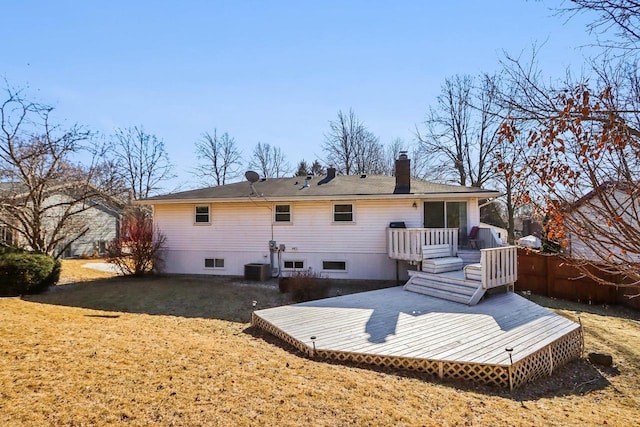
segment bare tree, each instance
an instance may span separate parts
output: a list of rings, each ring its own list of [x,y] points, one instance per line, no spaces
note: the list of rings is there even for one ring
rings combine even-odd
[[[202,134],[201,139],[195,143],[196,147],[196,152],[199,162],[193,174],[200,178],[205,185],[210,185],[217,186],[226,184],[228,181],[238,176],[241,164],[241,155],[234,138],[230,137],[226,132],[219,136],[217,134],[217,129],[214,129],[213,135],[206,133]]]
[[[637,53],[639,6],[636,2],[622,1],[591,2],[593,1],[573,1],[572,12],[595,11],[599,16],[588,28],[598,32],[598,36],[614,35],[605,42],[597,41],[602,50],[597,59],[589,61],[591,75],[574,77],[569,71],[563,80],[551,81],[543,77],[535,62],[536,50],[529,61],[506,56],[503,73],[510,90],[499,99],[510,111],[501,132],[507,139],[526,134],[527,146],[536,148],[520,171],[536,178],[528,193],[532,204],[547,217],[546,234],[566,246],[567,262],[572,263],[585,275],[601,283],[620,285],[618,278],[625,284],[640,285],[640,195],[640,84]]]
[[[360,121],[351,108],[347,115],[339,110],[337,121],[330,121],[330,131],[326,134],[323,149],[326,154],[326,163],[334,165],[339,172],[348,175],[356,173],[381,173],[384,169],[384,150],[377,137],[365,127],[364,123]]]
[[[415,130],[422,149],[429,158],[430,174],[437,179],[456,182],[464,186],[469,185],[481,188],[495,173],[491,167],[493,153],[498,142],[497,132],[500,124],[495,88],[497,77],[485,75],[480,77],[479,85],[475,86],[475,79],[469,76],[456,76],[446,79],[439,97],[437,108],[431,108],[426,119],[424,131]]]
[[[252,168],[257,170],[262,176],[269,178],[280,178],[286,175],[290,172],[290,166],[286,160],[286,157],[278,147],[272,146],[270,144],[258,142],[254,149],[249,165]]]
[[[7,84],[5,100],[0,105],[0,212],[0,224],[9,229],[18,237],[17,241],[27,246],[31,249],[59,257],[67,247],[88,232],[89,224],[84,214],[86,210],[94,206],[97,200],[104,200],[105,193],[91,184],[96,179],[106,150],[93,140],[90,132],[76,125],[65,130],[51,122],[50,118],[53,107],[32,102],[25,98],[22,91],[10,89]],[[74,165],[73,160],[78,157],[90,160],[84,165]]]
[[[599,16],[586,27],[590,33],[595,35],[600,46],[605,48],[633,52],[637,50],[640,39],[640,2],[633,0],[571,0],[570,5],[562,8],[558,11],[562,14],[574,15],[579,13],[594,12]],[[607,38],[611,31],[614,38]]]
[[[174,177],[173,166],[169,160],[163,141],[158,139],[155,135],[146,133],[142,127],[134,127],[123,129],[117,129],[114,135],[115,156],[118,173],[130,192],[130,196],[133,200],[146,198],[156,191],[161,189],[162,182]]]

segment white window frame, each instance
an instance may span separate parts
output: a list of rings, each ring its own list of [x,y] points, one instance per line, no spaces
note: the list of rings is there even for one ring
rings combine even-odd
[[[276,224],[292,224],[293,220],[293,213],[292,204],[290,203],[276,203],[278,204],[274,204],[273,211],[273,223]],[[289,210],[288,214],[290,218],[286,221],[278,221],[277,216],[278,216],[277,207],[280,206],[288,206]]]
[[[332,202],[332,210],[331,214],[332,224],[355,224],[356,220],[355,221],[356,213],[355,203],[346,201],[341,202]],[[351,221],[342,221],[336,220],[336,209],[335,211],[337,205],[351,205]]]
[[[214,258],[204,258],[205,269],[223,270],[226,268],[225,265],[225,260],[226,259],[222,258],[212,257]],[[213,266],[211,267],[206,266],[207,260],[213,260]],[[222,261],[223,266],[216,266],[217,261]]]
[[[322,271],[324,272],[343,273],[347,273],[348,271],[348,263],[346,260],[332,259],[325,259],[327,260],[322,260]],[[326,269],[324,264],[326,262],[344,263],[345,267],[344,269]]]
[[[204,204],[200,205],[195,205],[193,211],[193,221],[194,225],[211,225],[211,208],[210,204]],[[207,209],[207,216],[208,220],[207,222],[197,221],[197,219],[198,215],[205,215],[201,213],[199,214],[197,212],[198,208],[202,208],[204,207],[208,208]]]
[[[302,259],[286,259],[284,260],[283,261],[283,271],[302,271],[306,269],[306,260]],[[290,262],[294,263],[294,267],[287,267],[284,265],[288,262]],[[298,268],[299,267],[295,267],[295,263],[302,263],[302,267]]]

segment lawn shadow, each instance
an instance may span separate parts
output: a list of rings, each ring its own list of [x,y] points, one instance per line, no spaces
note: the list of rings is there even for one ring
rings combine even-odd
[[[363,369],[409,379],[417,379],[421,381],[438,384],[458,390],[479,393],[489,396],[498,396],[520,402],[526,410],[526,402],[547,398],[567,396],[580,396],[585,395],[593,391],[605,389],[611,385],[608,378],[619,374],[618,368],[601,368],[591,364],[587,359],[580,358],[560,367],[554,371],[552,376],[540,378],[530,383],[525,384],[512,391],[495,386],[482,384],[456,379],[441,379],[431,374],[348,361],[339,361],[331,359],[323,359],[310,357],[304,352],[268,333],[259,328],[251,326],[242,331],[245,333],[297,356],[324,363]]]
[[[54,287],[42,294],[24,296],[23,300],[36,303],[75,307],[111,312],[177,316],[189,318],[208,318],[243,323],[250,322],[252,310],[289,304],[287,297],[279,292],[275,281],[259,282],[252,282],[230,277],[190,276],[167,276],[163,275],[140,278],[117,277],[65,284]],[[107,313],[103,316],[113,316]]]
[[[577,314],[584,313],[595,314],[603,316],[620,318],[636,320],[640,320],[640,312],[631,308],[620,305],[613,306],[589,304],[548,297],[542,296],[535,294],[526,294],[519,292],[518,293],[533,302],[549,309],[557,309],[573,311]]]

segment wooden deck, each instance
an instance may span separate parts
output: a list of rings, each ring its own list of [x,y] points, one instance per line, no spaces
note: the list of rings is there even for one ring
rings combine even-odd
[[[310,356],[429,372],[440,377],[459,378],[513,388],[544,375],[550,375],[556,367],[580,356],[582,349],[582,331],[580,325],[510,292],[488,296],[480,305],[471,306],[405,291],[400,287],[379,290],[256,311],[252,315],[252,324],[277,336]],[[511,359],[505,348],[512,348]]]

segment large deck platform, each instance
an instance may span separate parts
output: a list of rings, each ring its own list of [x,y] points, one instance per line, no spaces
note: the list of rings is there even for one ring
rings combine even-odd
[[[405,291],[400,287],[378,290],[256,311],[252,315],[252,324],[276,336],[310,356],[427,372],[442,378],[458,378],[513,388],[539,377],[552,374],[554,369],[580,356],[582,349],[582,331],[580,325],[550,311],[512,292],[491,295],[475,307]]]

